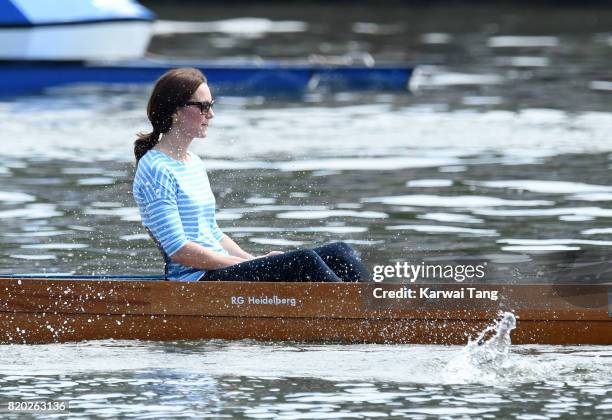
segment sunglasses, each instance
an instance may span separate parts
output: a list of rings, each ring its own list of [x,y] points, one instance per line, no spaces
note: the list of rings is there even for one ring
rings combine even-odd
[[[212,101],[189,101],[185,102],[182,106],[196,106],[200,108],[200,112],[202,116],[203,115],[210,113],[209,112],[213,107],[215,103],[215,102],[214,98]]]

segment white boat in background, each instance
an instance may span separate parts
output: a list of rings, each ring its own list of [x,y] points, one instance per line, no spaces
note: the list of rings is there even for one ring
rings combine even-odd
[[[206,60],[182,60],[160,57],[146,57],[146,49],[153,34],[155,14],[134,0],[0,0],[0,97],[37,93],[49,88],[73,85],[126,84],[152,83],[166,71],[174,67],[189,66],[203,70],[212,82],[217,94],[259,95],[298,94],[318,88],[337,90],[383,90],[406,91],[413,69],[412,65],[401,63],[379,64],[372,61],[361,64],[348,63],[293,62],[224,59]]]
[[[0,60],[32,60],[71,61],[102,60],[116,60],[140,58],[145,53],[152,34],[152,26],[155,16],[151,11],[133,0],[0,0]]]

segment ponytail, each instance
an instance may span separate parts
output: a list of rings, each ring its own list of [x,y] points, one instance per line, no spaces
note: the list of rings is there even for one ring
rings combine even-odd
[[[159,142],[160,134],[155,129],[151,133],[147,134],[143,133],[139,133],[137,139],[134,144],[134,154],[137,162],[150,150]]]

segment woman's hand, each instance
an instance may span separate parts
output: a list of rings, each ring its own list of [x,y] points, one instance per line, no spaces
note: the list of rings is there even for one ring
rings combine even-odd
[[[272,251],[268,253],[268,254],[256,256],[252,257],[252,259],[256,259],[263,258],[271,256],[274,256],[284,254],[284,252],[278,251]]]
[[[273,256],[280,255],[284,254],[284,252],[278,251],[272,251],[265,255],[266,256]]]
[[[224,262],[226,264],[223,268],[231,266],[244,262],[249,260],[244,258],[233,256],[227,256]]]

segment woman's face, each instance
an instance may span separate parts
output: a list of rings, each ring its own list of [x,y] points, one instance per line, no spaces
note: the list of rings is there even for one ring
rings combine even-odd
[[[209,121],[214,117],[214,112],[212,108],[202,114],[201,108],[197,105],[190,105],[179,107],[176,112],[176,122],[172,124],[184,135],[193,138],[206,138]],[[211,102],[213,98],[207,83],[202,83],[190,98],[190,102]]]

